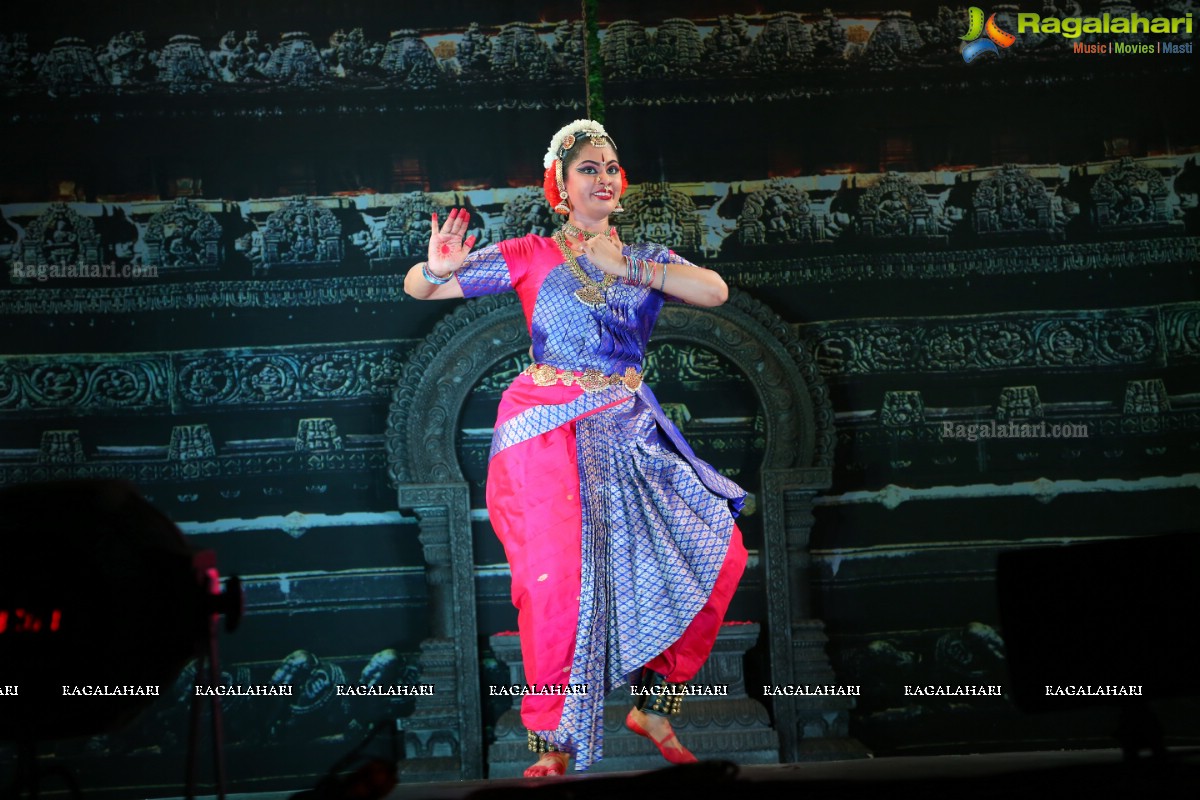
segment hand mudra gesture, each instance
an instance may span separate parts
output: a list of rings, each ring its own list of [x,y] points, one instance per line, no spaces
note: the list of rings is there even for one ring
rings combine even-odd
[[[463,236],[467,229],[469,221],[469,212],[465,209],[452,209],[444,224],[439,229],[437,212],[432,213],[431,230],[427,259],[428,268],[436,276],[445,277],[458,270],[477,237],[472,235],[463,241]]]
[[[582,239],[579,243],[582,253],[588,256],[589,260],[607,274],[612,274],[620,277],[626,275],[626,267],[622,251],[623,245],[617,234],[617,230],[614,226],[607,234],[593,237],[589,239]]]

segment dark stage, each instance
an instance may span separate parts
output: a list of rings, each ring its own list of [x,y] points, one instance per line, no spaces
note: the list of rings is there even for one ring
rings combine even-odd
[[[738,766],[729,762],[711,761],[659,770],[533,780],[511,779],[401,785],[386,797],[390,800],[497,800],[510,797],[570,798],[574,800],[632,796],[648,792],[650,796],[703,797],[752,794],[756,798],[802,797],[811,800],[892,796],[927,798],[1039,798],[1044,797],[1193,798],[1200,789],[1200,749],[1173,749],[1162,761],[1125,762],[1119,750],[1073,750],[941,756],[890,757],[818,763]],[[228,800],[290,800],[294,793],[227,794]]]
[[[199,792],[217,792],[219,749],[229,798],[293,798],[367,753],[400,770],[393,798],[777,795],[808,797],[1200,797],[1200,688],[1193,654],[1200,586],[1200,135],[1192,1],[1136,0],[985,4],[772,0],[447,0],[434,4],[385,0],[131,0],[118,4],[17,0],[0,18],[0,556],[0,795],[42,772],[41,797],[65,798],[70,774],[87,800],[182,796],[191,758]],[[631,703],[621,682],[654,652],[605,677],[604,759],[585,776],[528,783],[523,687],[546,661],[525,663],[516,605],[522,580],[567,607],[586,595],[567,558],[513,559],[487,488],[509,456],[543,456],[498,410],[548,341],[563,340],[549,371],[599,368],[609,392],[654,394],[656,487],[684,442],[708,480],[698,498],[736,500],[746,566],[678,721],[679,738],[709,763],[674,770],[622,723]],[[614,241],[646,248],[612,290],[650,305],[599,304],[554,242],[567,220],[546,192],[550,135],[584,116],[603,123],[628,184],[599,194]],[[573,444],[533,474],[545,506],[516,484],[498,493],[519,509],[580,510],[580,523],[539,511],[523,529],[538,546],[583,538],[583,484],[606,502],[632,490],[634,457],[606,456],[618,469],[549,490],[581,461]],[[415,264],[438,258],[429,225],[452,214],[495,280],[476,281],[481,296],[441,294]],[[561,263],[549,284],[499,249],[530,237]],[[647,598],[622,566],[613,601]],[[1162,761],[1123,762],[1130,748],[1171,753]],[[608,365],[609,343],[629,342],[628,363]],[[611,506],[631,509],[684,508],[640,499]]]

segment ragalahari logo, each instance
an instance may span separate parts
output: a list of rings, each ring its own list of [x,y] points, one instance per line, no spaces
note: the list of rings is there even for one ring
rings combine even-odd
[[[1016,41],[1016,37],[1000,28],[996,22],[994,13],[985,20],[984,13],[979,7],[970,7],[969,12],[968,31],[962,38],[964,44],[959,47],[965,62],[969,63],[985,53],[991,53],[999,57],[1001,48],[1008,48]],[[986,38],[979,38],[986,33]]]

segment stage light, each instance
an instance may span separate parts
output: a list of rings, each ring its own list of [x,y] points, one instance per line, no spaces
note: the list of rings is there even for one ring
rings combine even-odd
[[[222,593],[214,552],[192,550],[177,527],[128,483],[101,479],[17,485],[0,490],[0,686],[16,687],[16,695],[6,697],[0,721],[0,738],[20,743],[26,755],[37,742],[102,734],[127,724],[169,688],[192,658],[207,659],[215,676],[215,623],[223,615],[229,631],[236,627],[243,609],[240,583],[234,576]]]

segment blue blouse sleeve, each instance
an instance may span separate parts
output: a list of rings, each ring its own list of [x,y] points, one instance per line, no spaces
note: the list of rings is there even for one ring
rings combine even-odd
[[[508,266],[498,244],[492,244],[468,254],[462,265],[455,273],[464,296],[468,298],[505,292],[514,289]]]

